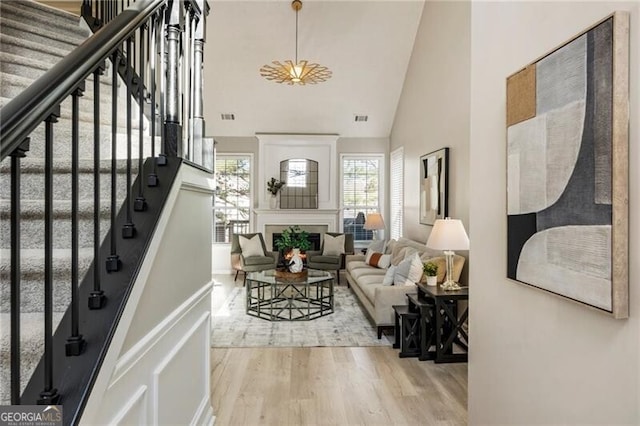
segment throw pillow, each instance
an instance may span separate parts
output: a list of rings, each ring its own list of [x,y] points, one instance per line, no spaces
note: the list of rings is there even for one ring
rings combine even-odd
[[[391,239],[386,245],[384,253],[387,254],[391,254],[394,248],[398,243],[398,241],[394,239]]]
[[[345,253],[345,235],[334,236],[327,234],[324,235],[323,256],[337,256]]]
[[[384,286],[390,286],[394,284],[394,273],[395,275],[396,266],[392,265],[388,268],[388,269],[383,279],[382,284]]]
[[[401,246],[397,244],[396,244],[391,254],[391,262],[392,264],[397,266],[405,257],[404,255],[406,250],[406,246]]]
[[[366,250],[367,254],[371,252],[379,252],[384,253],[385,244],[385,240],[373,240],[369,245]]]
[[[239,243],[244,257],[259,256],[265,256],[259,234],[255,234],[253,238],[248,238],[243,236],[239,236]]]
[[[414,254],[414,255],[404,260],[397,265],[394,276],[394,285],[412,285],[415,283],[420,281],[422,274],[422,263],[417,253]]]
[[[369,265],[377,268],[384,269],[388,268],[390,264],[391,260],[391,255],[385,255],[379,252],[370,252],[372,253],[367,253],[366,262]]]

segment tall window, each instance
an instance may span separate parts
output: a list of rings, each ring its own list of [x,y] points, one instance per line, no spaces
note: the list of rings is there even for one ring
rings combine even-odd
[[[404,159],[403,148],[401,147],[391,152],[390,158],[390,219],[389,223],[391,239],[399,239],[403,234],[403,217],[404,169]]]
[[[215,164],[216,188],[213,210],[214,214],[214,242],[227,243],[231,241],[232,234],[249,232],[250,223],[251,191],[251,156],[247,155],[227,154],[217,154]]]
[[[363,229],[367,213],[382,212],[383,200],[383,169],[384,157],[380,155],[364,155],[350,156],[344,155],[342,159],[342,196],[343,218],[343,228],[345,233],[353,233],[355,241],[364,241],[373,239],[373,231]]]

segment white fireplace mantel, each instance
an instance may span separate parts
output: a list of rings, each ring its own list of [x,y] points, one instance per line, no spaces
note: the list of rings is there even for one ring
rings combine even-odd
[[[339,229],[339,210],[335,209],[254,209],[256,230],[266,235],[266,225],[281,225],[285,226],[296,225],[326,225],[329,232],[337,232]]]

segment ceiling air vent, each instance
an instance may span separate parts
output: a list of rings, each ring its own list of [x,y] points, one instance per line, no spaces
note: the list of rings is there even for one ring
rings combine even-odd
[[[235,115],[231,113],[222,113],[221,115],[221,119],[224,120],[235,120]]]
[[[368,116],[366,115],[355,115],[355,122],[367,122],[368,120]]]

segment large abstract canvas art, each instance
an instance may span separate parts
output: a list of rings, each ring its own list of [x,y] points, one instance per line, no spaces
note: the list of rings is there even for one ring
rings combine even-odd
[[[508,278],[557,294],[608,313],[617,318],[626,318],[628,313],[628,121],[629,17],[627,13],[616,12],[578,36],[507,78],[507,157]]]

